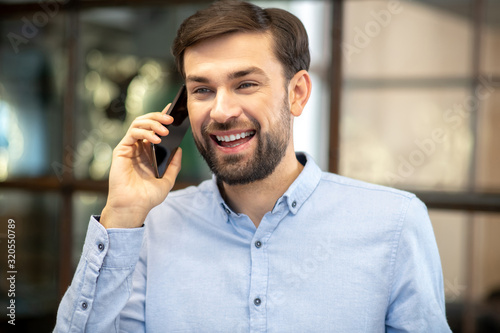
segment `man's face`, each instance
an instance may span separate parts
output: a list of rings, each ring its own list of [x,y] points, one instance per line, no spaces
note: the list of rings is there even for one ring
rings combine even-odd
[[[282,67],[278,60],[274,56],[271,37],[267,34],[257,33],[234,33],[187,48],[184,55],[184,62],[188,95],[188,106],[195,142],[200,152],[218,179],[228,184],[245,184],[266,178],[273,172],[284,156],[291,139],[291,118]]]

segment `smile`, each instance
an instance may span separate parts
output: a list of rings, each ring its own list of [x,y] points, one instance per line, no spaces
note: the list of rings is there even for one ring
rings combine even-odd
[[[244,131],[246,132],[237,133],[229,135],[215,135],[216,140],[219,145],[224,147],[231,148],[238,146],[250,140],[250,138],[254,136],[255,135],[255,131]]]

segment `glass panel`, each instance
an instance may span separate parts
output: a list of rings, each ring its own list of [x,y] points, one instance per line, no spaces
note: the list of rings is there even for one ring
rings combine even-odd
[[[485,88],[483,90],[485,98],[482,100],[481,109],[478,116],[478,133],[477,148],[476,181],[478,191],[492,192],[500,190],[500,156],[499,152],[500,134],[499,127],[500,129],[500,81],[498,84],[489,86],[489,91]]]
[[[478,266],[477,276],[479,280],[477,290],[479,299],[485,299],[494,292],[500,293],[500,243],[497,238],[500,234],[500,214],[477,213],[475,216],[474,222],[477,226],[478,242],[477,240],[476,246],[477,256],[479,261]]]
[[[100,215],[103,208],[104,208],[106,201],[106,194],[91,193],[85,192],[78,192],[73,195],[73,209],[72,230],[73,234],[72,253],[73,257],[72,258],[73,267],[75,270],[81,255],[88,226],[91,215]]]
[[[52,331],[55,315],[59,300],[57,280],[58,280],[58,263],[59,253],[58,242],[59,234],[58,230],[59,212],[61,204],[61,197],[54,193],[32,193],[19,190],[9,190],[1,189],[0,194],[0,245],[2,254],[0,258],[0,266],[3,274],[14,277],[15,283],[11,283],[4,278],[0,282],[0,307],[5,310],[10,304],[11,299],[15,299],[15,326],[29,328],[24,331]],[[2,322],[11,319],[6,317],[4,310]],[[9,296],[9,289],[16,295]],[[36,326],[23,326],[29,323]],[[11,253],[16,257],[7,257]],[[9,225],[13,226],[10,230]]]
[[[344,86],[342,94],[341,117],[340,172],[345,175],[373,182],[415,190],[432,190],[451,191],[464,190],[470,187],[470,167],[473,143],[470,112],[475,102],[471,93],[471,64],[472,30],[470,18],[464,8],[471,1],[429,1],[423,2],[397,1],[346,1],[345,8],[344,41],[342,47],[344,58]]]
[[[434,230],[442,264],[447,316],[448,322],[453,332],[458,332],[462,331],[464,305],[468,288],[466,272],[470,269],[467,264],[468,229],[471,216],[463,212],[454,212],[438,210],[430,210],[429,213]]]
[[[463,78],[470,74],[472,33],[470,17],[461,14],[464,8],[470,8],[471,0],[449,1],[450,0],[417,1],[349,0],[345,2],[342,52],[344,64],[343,72],[346,77],[381,78]]]
[[[468,268],[466,267],[468,226],[467,224],[470,219],[469,215],[463,212],[454,212],[438,210],[430,210],[429,213],[433,226],[442,263],[446,302],[453,303],[463,302],[465,298],[465,292],[467,279],[466,272]]]
[[[498,239],[500,232],[500,214],[493,214],[479,213],[474,215],[475,239],[473,256],[475,267],[471,267],[474,273],[474,300],[477,305],[475,309],[476,327],[478,332],[498,332],[500,325],[500,246]]]
[[[481,94],[479,98],[481,109],[478,115],[478,119],[477,148],[476,181],[477,190],[491,192],[500,190],[500,156],[498,153],[498,144],[500,141],[500,134],[498,130],[500,126],[500,59],[498,55],[500,52],[500,2],[496,1],[488,1],[486,8],[486,18],[483,30],[482,47],[481,51],[482,55],[482,61],[481,68],[483,80],[486,84],[478,88]]]
[[[443,271],[445,294],[447,305],[447,317],[453,332],[463,331],[464,320],[469,321],[468,325],[475,326],[477,332],[497,332],[491,327],[498,327],[500,315],[499,301],[500,289],[500,244],[497,239],[500,232],[500,214],[456,212],[437,210],[429,210],[441,258]]]
[[[499,301],[500,289],[500,244],[497,239],[500,232],[500,214],[456,212],[437,210],[429,210],[442,262],[445,293],[447,305],[447,318],[453,332],[464,331],[464,323],[476,327],[476,332],[497,332],[493,327],[498,327],[500,315]]]
[[[462,190],[467,188],[469,167],[473,140],[470,128],[470,119],[467,109],[468,88],[424,88],[420,89],[402,88],[385,88],[377,89],[347,87],[343,92],[341,128],[341,149],[340,172],[345,175],[372,182],[410,189],[431,190]]]
[[[45,175],[53,175],[52,163],[60,161],[62,149],[60,142],[62,138],[62,97],[66,75],[66,63],[63,45],[65,15],[61,13],[52,16],[42,10],[25,16],[0,21],[0,31],[5,38],[0,39],[0,181],[18,177],[31,177]]]
[[[500,2],[493,0],[486,1],[486,17],[483,28],[482,45],[483,47],[481,51],[482,55],[482,71],[487,74],[496,76],[496,77],[500,76],[500,60],[498,56],[500,52]]]

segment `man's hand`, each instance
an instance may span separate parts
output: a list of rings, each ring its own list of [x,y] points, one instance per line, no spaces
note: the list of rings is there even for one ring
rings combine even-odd
[[[165,114],[169,105],[165,109],[161,112],[150,113],[136,118],[132,123],[126,134],[114,150],[109,179],[109,191],[106,205],[102,212],[100,221],[105,228],[131,228],[140,227],[151,209],[162,202],[170,191],[181,168],[181,162],[182,150],[178,149],[164,175],[161,179],[156,179],[152,165],[152,158],[150,154],[150,143],[158,144],[162,140],[156,135],[164,136],[168,135],[168,130],[164,125],[172,124],[173,118]]]

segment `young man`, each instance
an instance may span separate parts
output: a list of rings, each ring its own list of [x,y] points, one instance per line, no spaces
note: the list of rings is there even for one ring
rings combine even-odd
[[[194,187],[168,194],[181,167],[181,152],[177,153],[163,179],[156,179],[146,151],[150,142],[157,143],[169,132],[164,126],[173,121],[161,111],[137,118],[114,151],[111,169],[108,201],[100,217],[91,218],[82,257],[72,284],[60,304],[56,331],[73,332],[450,332],[445,317],[442,276],[439,255],[425,206],[412,194],[369,184],[322,172],[308,155],[295,153],[292,138],[293,118],[301,114],[311,92],[307,35],[300,21],[288,12],[276,9],[263,9],[244,2],[223,1],[195,14],[183,23],[174,42],[173,52],[187,85],[189,111],[195,142],[215,175],[213,179]]]

